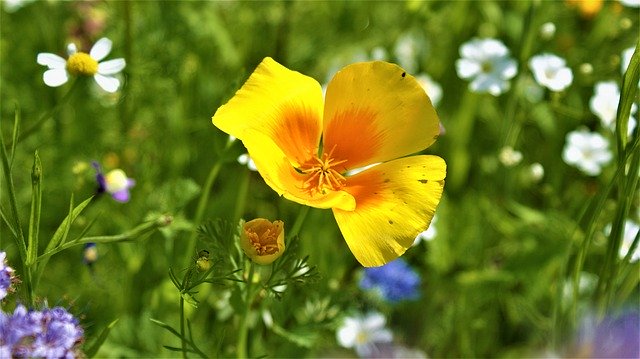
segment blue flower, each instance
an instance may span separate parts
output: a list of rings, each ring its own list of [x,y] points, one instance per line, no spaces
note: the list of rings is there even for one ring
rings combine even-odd
[[[377,292],[386,301],[393,303],[409,299],[416,299],[419,295],[420,277],[404,260],[400,258],[380,267],[364,268],[364,275],[361,279],[359,284],[362,290],[372,290]]]
[[[607,316],[600,322],[596,324],[596,319],[591,317],[586,319],[583,324],[578,339],[578,348],[584,349],[581,353],[589,354],[585,357],[592,358],[640,358],[640,312],[636,310],[629,310],[614,316]]]
[[[0,250],[0,300],[4,299],[8,293],[12,291],[11,284],[15,279],[14,272],[13,268],[9,267],[6,263],[6,252]]]
[[[28,310],[22,305],[18,305],[12,314],[0,312],[0,339],[0,357],[30,357],[53,358],[72,358],[78,356],[79,352],[78,346],[83,340],[84,332],[77,319],[61,307],[47,308],[40,311]]]

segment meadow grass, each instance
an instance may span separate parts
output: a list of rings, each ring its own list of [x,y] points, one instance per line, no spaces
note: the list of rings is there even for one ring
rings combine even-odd
[[[620,256],[626,221],[639,222],[638,170],[640,158],[638,130],[627,134],[628,120],[638,102],[638,78],[640,69],[638,9],[613,0],[594,10],[559,1],[251,2],[159,1],[34,1],[12,9],[5,0],[0,11],[0,50],[2,166],[0,247],[21,280],[15,293],[2,300],[2,311],[11,312],[18,302],[33,307],[62,305],[79,318],[85,332],[84,352],[99,357],[235,357],[354,357],[355,351],[339,346],[335,335],[346,317],[371,311],[383,312],[396,344],[417,349],[431,357],[523,357],[555,353],[566,356],[578,355],[584,347],[576,342],[581,324],[640,308],[640,262],[630,258],[639,241],[637,233],[627,256]],[[264,57],[272,57],[282,64],[326,84],[335,71],[352,62],[373,60],[377,51],[415,75],[425,73],[440,84],[443,96],[436,108],[445,132],[426,152],[444,158],[448,165],[443,197],[437,209],[436,236],[409,249],[403,257],[421,278],[418,298],[391,304],[358,286],[364,272],[347,247],[330,210],[309,208],[279,197],[257,173],[236,161],[247,150],[210,123],[215,110],[230,99]],[[92,78],[79,76],[56,88],[46,86],[42,77],[46,68],[35,61],[39,52],[66,55],[66,44],[74,42],[85,52],[102,36],[114,41],[109,59],[126,59],[117,93],[102,92]],[[460,46],[473,38],[495,38],[504,43],[518,67],[508,90],[498,96],[474,92],[455,70]],[[284,221],[288,248],[272,266],[260,267],[247,260],[236,241],[238,222],[259,217]],[[584,127],[607,138],[614,158],[592,176],[562,160],[568,132]],[[528,64],[533,55],[550,52],[565,59],[574,76],[569,88],[554,92],[538,85]],[[613,128],[604,127],[589,106],[596,83],[613,80],[622,91]],[[136,181],[127,203],[116,202],[106,193],[99,193],[92,161],[99,162],[104,172],[119,168]],[[82,262],[85,243],[97,243],[98,260],[90,266]],[[621,52],[629,47],[637,49],[626,71],[621,71]],[[512,162],[506,147],[522,155]]]

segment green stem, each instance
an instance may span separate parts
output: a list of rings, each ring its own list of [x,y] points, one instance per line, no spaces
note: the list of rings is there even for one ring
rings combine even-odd
[[[195,251],[197,235],[197,227],[201,224],[208,201],[210,196],[211,190],[224,161],[224,154],[229,147],[231,146],[232,142],[228,141],[224,148],[223,153],[211,169],[204,185],[202,195],[201,195],[197,206],[196,213],[192,222],[196,228],[193,229],[190,236],[187,241],[187,248],[183,262],[188,264]]]
[[[57,105],[41,116],[37,122],[20,134],[17,141],[19,142],[24,140],[32,134],[36,132],[47,120],[51,118],[67,103],[75,89],[79,87],[78,85],[79,81],[76,79],[72,84],[70,88]],[[12,146],[13,142],[8,145]]]
[[[184,359],[186,359],[187,358],[187,354],[185,336],[185,328],[184,322],[185,324],[184,309],[184,300],[181,294],[180,297],[180,301],[179,299],[180,309],[180,333],[181,341],[182,355]]]
[[[253,288],[254,266],[253,262],[249,260],[249,272],[245,289],[245,309],[240,320],[240,324],[237,341],[236,355],[237,359],[248,358],[248,352],[247,343],[249,327],[248,326],[249,315],[254,297],[252,290]]]
[[[290,239],[294,237],[299,233],[302,226],[306,217],[309,212],[311,207],[307,206],[304,206],[300,211],[291,229],[287,234],[287,238]]]

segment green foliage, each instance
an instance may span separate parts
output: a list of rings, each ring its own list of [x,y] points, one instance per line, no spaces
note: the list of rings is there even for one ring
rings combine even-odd
[[[621,50],[638,45],[638,11],[611,0],[592,16],[563,1],[409,1],[402,2],[202,1],[30,2],[11,12],[5,1],[0,6],[0,148],[2,175],[0,190],[0,246],[22,281],[15,296],[1,303],[5,313],[18,301],[33,305],[46,301],[66,306],[79,316],[87,334],[83,350],[88,357],[190,356],[195,357],[262,356],[290,357],[353,356],[336,342],[336,332],[347,315],[374,310],[383,312],[398,344],[424,351],[429,357],[537,357],[549,349],[568,356],[573,336],[586,314],[601,316],[637,305],[640,295],[640,262],[629,261],[640,240],[637,234],[626,258],[619,255],[626,220],[640,221],[638,189],[640,158],[638,130],[628,136],[633,104],[637,105],[640,56],[637,49],[624,76],[620,70]],[[443,99],[436,108],[446,132],[425,152],[440,155],[448,164],[444,196],[437,210],[436,238],[410,248],[404,256],[422,277],[420,300],[391,305],[360,291],[358,283],[363,271],[350,253],[329,210],[309,209],[279,197],[260,176],[235,161],[245,150],[240,141],[233,141],[211,124],[211,115],[234,94],[261,60],[267,56],[326,85],[335,71],[352,62],[371,59],[375,50],[384,50],[392,63],[407,60],[394,51],[402,38],[413,39],[414,74],[427,73],[443,87]],[[59,88],[46,87],[41,76],[46,68],[36,63],[37,53],[48,52],[64,56],[67,43],[74,41],[84,52],[105,35],[114,42],[109,58],[126,58],[120,90],[112,95],[99,90],[92,78],[74,78]],[[519,64],[509,91],[500,96],[472,93],[455,71],[460,45],[475,37],[501,39]],[[286,252],[270,266],[256,266],[245,257],[238,243],[239,221],[258,217],[283,220],[287,229]],[[568,133],[582,126],[607,137],[616,156],[599,176],[588,176],[561,160]],[[537,84],[528,63],[532,55],[551,52],[565,59],[574,76],[569,89],[551,93]],[[614,80],[621,89],[615,132],[603,127],[588,105],[597,82]],[[98,161],[106,172],[119,167],[136,180],[129,203],[118,203],[98,189],[91,161]],[[522,152],[522,161],[508,167],[499,158],[506,146]],[[97,242],[98,260],[90,266],[83,263],[83,244]],[[555,24],[555,35],[543,36],[540,29],[546,22]],[[542,178],[531,175],[534,163],[545,168]]]

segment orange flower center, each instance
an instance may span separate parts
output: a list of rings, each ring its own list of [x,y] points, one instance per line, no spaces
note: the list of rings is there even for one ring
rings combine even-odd
[[[261,234],[259,234],[250,229],[245,229],[247,236],[256,250],[259,255],[270,255],[276,253],[279,249],[277,241],[279,233],[277,229],[267,229]]]
[[[298,170],[304,174],[309,174],[302,187],[312,196],[317,193],[325,194],[329,191],[336,191],[343,187],[346,180],[335,168],[339,165],[346,162],[346,160],[335,160],[332,155],[333,154],[333,150],[328,153],[323,153],[322,158],[316,157],[315,156],[303,164]]]

